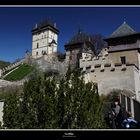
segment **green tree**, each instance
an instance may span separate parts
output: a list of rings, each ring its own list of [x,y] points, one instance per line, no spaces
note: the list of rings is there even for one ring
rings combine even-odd
[[[83,78],[80,73],[80,71],[76,69],[72,69],[69,67],[68,71],[64,77],[58,80],[53,76],[49,77],[45,74],[41,72],[36,71],[24,85],[23,93],[20,97],[13,93],[8,96],[5,103],[4,108],[4,127],[9,128],[39,129],[49,128],[54,129],[58,128],[63,129],[63,128],[68,129],[72,129],[79,128],[81,129],[104,128],[105,126],[102,113],[102,102],[98,93],[97,84],[91,82],[85,83]]]
[[[97,84],[90,82],[86,84],[84,81],[83,77],[81,76],[79,71],[75,69],[73,70],[71,70],[69,69],[66,75],[65,87],[65,109],[64,124],[65,124],[64,128],[70,128],[68,129],[75,128],[103,128],[105,127],[105,123],[102,114],[102,103],[99,96],[98,91]]]
[[[20,116],[19,111],[19,106],[20,108],[19,103],[19,99],[18,97],[20,96],[17,96],[16,92],[15,92],[8,94],[4,102],[5,102],[4,105],[4,109],[3,113],[4,113],[3,117],[4,127],[11,129],[15,129],[20,127],[19,116],[20,118],[19,114]]]

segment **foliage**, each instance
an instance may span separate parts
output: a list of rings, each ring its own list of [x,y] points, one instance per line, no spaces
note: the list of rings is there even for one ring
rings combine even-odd
[[[102,116],[102,103],[98,94],[97,83],[85,83],[82,76],[78,70],[72,70],[69,68],[65,76],[58,81],[53,77],[49,77],[41,72],[35,71],[34,75],[31,76],[28,82],[25,82],[24,86],[23,93],[20,98],[14,94],[10,94],[6,99],[4,107],[4,114],[3,118],[4,122],[4,126],[7,128],[35,129],[45,129],[43,128],[50,129],[85,129],[104,128],[106,126]]]
[[[14,81],[23,79],[24,77],[30,73],[33,69],[30,65],[25,64],[21,64],[23,65],[20,65],[18,69],[15,70],[6,76],[4,79],[10,81]]]
[[[19,110],[19,96],[16,95],[16,93],[10,93],[6,98],[6,100],[4,102],[4,109],[3,120],[4,124],[3,126],[10,129],[15,129],[20,127],[20,123],[19,118],[20,117]]]

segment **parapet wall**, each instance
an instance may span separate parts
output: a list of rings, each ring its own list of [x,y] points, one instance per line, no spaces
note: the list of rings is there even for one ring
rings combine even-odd
[[[104,58],[105,57],[97,57],[99,58],[94,58],[90,60],[84,60],[80,59],[80,69],[84,72],[93,72],[97,69],[95,68],[100,68],[100,72],[101,72],[105,71],[106,67],[108,69],[109,66],[110,70],[111,71],[115,71],[115,68],[119,66],[121,66],[120,69],[121,70],[123,71],[127,69],[127,66],[133,65],[135,64],[125,63],[127,64],[117,63],[113,63],[110,59],[109,61],[108,57]]]
[[[23,63],[24,63],[25,59],[23,59],[19,61],[8,66],[2,69],[0,69],[0,77],[1,77],[8,71],[9,71]]]
[[[97,67],[94,72],[89,71],[91,70],[85,70],[87,71],[83,73],[85,78],[85,82],[94,82],[98,83],[98,86],[99,94],[107,94],[113,89],[127,89],[133,91],[134,93],[136,89],[135,84],[135,78],[134,74],[135,66],[128,66],[127,69],[123,70],[122,71],[122,66],[116,66],[114,70],[112,72],[110,68],[111,67],[107,67],[103,70],[105,71],[101,71],[101,67]]]
[[[107,94],[114,89],[118,89],[131,91],[132,95],[136,95],[135,96],[138,101],[140,101],[139,92],[140,92],[140,88],[139,86],[140,84],[139,69],[135,63],[131,63],[127,61],[126,64],[122,64],[121,62],[113,62],[112,59],[110,59],[109,55],[99,55],[98,57],[94,56],[95,57],[88,59],[90,58],[85,59],[81,58],[80,61],[80,68],[82,73],[83,73],[85,80],[85,82],[90,82],[90,81],[98,83],[98,86],[99,94]]]

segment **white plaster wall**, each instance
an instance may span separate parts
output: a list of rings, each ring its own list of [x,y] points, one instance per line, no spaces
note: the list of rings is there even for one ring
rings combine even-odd
[[[56,43],[58,42],[57,39],[58,39],[58,35],[55,33],[49,30],[44,30],[46,31],[43,31],[40,33],[39,34],[37,33],[32,36],[32,54],[33,58],[37,58],[43,56],[42,51],[47,51],[45,52],[49,54],[52,53],[52,49],[48,48],[47,48],[50,42],[52,42],[53,38],[56,42]],[[55,52],[57,52],[57,45],[54,49]],[[37,43],[39,44],[38,49],[37,47]],[[36,55],[36,52],[38,52],[38,55]]]
[[[139,68],[140,70],[140,54],[138,52],[138,56]],[[139,74],[140,76],[140,73]]]
[[[126,70],[127,71],[122,71],[121,68],[122,68],[120,65],[119,67],[115,67],[115,71],[110,71],[111,67],[105,67],[105,69],[102,73],[100,70],[101,70],[100,66],[99,68],[95,68],[95,71],[93,72],[88,73],[90,74],[85,74],[85,79],[89,79],[87,80],[86,81],[86,82],[90,81],[97,82],[98,84],[98,88],[100,96],[102,94],[107,94],[113,89],[125,89],[133,91],[135,91],[134,73],[134,66],[128,66]]]
[[[0,101],[0,120],[2,123],[3,125],[3,112],[4,102]]]
[[[136,100],[140,101],[140,79],[139,72],[135,67],[134,70],[134,78],[135,88],[136,96]]]

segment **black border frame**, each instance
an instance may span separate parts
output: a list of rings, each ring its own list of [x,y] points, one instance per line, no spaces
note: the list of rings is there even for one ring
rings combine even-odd
[[[107,130],[109,129],[103,130],[83,130],[85,129],[79,130],[68,130],[70,129],[64,130],[57,130],[53,129],[55,130],[0,130],[0,136],[2,140],[2,138],[19,139],[34,139],[32,138],[41,139],[49,139],[47,138],[56,139],[80,139],[91,139],[95,138],[102,139],[123,139],[121,138],[125,136],[128,138],[133,139],[136,137],[137,139],[137,134],[139,137],[139,132],[140,130]],[[113,5],[112,7],[119,5],[131,6],[140,4],[140,1],[136,0],[130,1],[132,2],[126,0],[122,1],[118,0],[21,0],[23,1],[17,0],[0,0],[0,7],[3,7],[4,4],[5,8],[7,5],[12,7],[15,6],[19,5],[19,7],[25,5],[36,5],[34,6],[42,5],[47,6],[51,5],[52,7],[56,4],[59,8],[62,4],[63,7],[65,5],[66,7],[72,5],[77,6],[79,5],[84,7],[88,5],[92,6],[100,5],[98,6],[102,5],[104,6]]]

